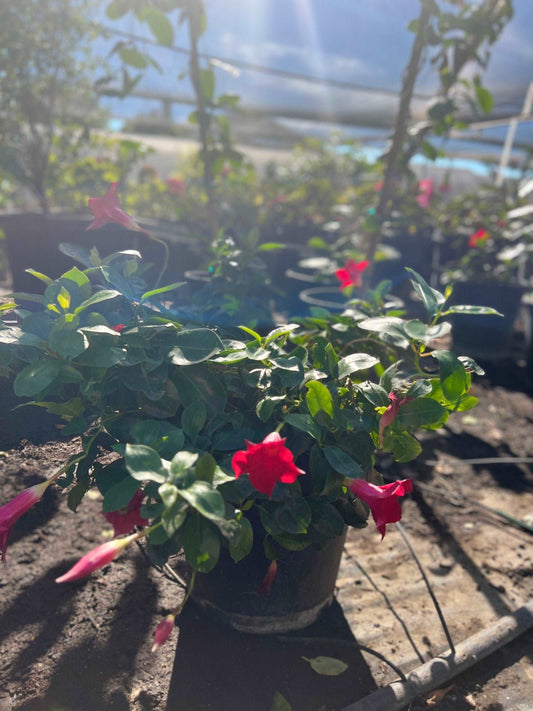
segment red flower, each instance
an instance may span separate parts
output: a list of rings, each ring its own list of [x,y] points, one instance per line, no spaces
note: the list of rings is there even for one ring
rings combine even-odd
[[[434,184],[433,179],[429,178],[430,179],[420,180],[418,185],[419,189],[419,193],[416,200],[420,207],[424,209],[428,209],[430,205],[431,200],[434,190]]]
[[[377,181],[374,185],[374,190],[377,192],[381,191],[383,187],[383,181]]]
[[[86,229],[89,230],[98,229],[108,223],[117,223],[129,229],[146,233],[135,221],[132,217],[121,208],[117,194],[118,183],[116,182],[111,184],[103,198],[89,198],[88,205],[93,214],[94,220]]]
[[[362,261],[356,263],[352,258],[345,263],[344,268],[340,269],[335,272],[336,277],[341,281],[340,290],[350,286],[361,287],[362,285],[362,272],[368,268],[370,262],[366,260]]]
[[[390,403],[389,405],[381,417],[379,423],[379,444],[381,448],[383,445],[383,436],[385,428],[394,422],[401,406],[411,400],[411,397],[399,398],[393,391],[388,395]]]
[[[140,511],[142,503],[145,496],[144,491],[138,490],[134,495],[127,506],[117,511],[106,513],[105,516],[108,522],[112,524],[114,528],[114,537],[130,533],[138,526],[142,527],[148,525],[148,520],[140,516]]]
[[[102,544],[85,555],[64,575],[56,579],[56,583],[70,582],[81,578],[106,565],[112,561],[134,540],[138,537],[138,534],[134,534],[122,539],[116,539]]]
[[[238,451],[233,455],[232,466],[237,478],[244,474],[248,474],[251,483],[256,490],[270,497],[277,481],[284,483],[293,483],[299,475],[306,473],[294,464],[292,451],[285,447],[285,439],[275,432],[266,436],[261,443],[255,444],[245,440],[247,449]]]
[[[484,229],[480,229],[472,234],[469,238],[468,245],[472,248],[476,248],[482,245],[486,242],[489,237],[489,233]]]
[[[50,482],[46,481],[28,488],[19,493],[16,497],[6,504],[0,507],[0,557],[4,563],[6,559],[7,542],[13,526],[17,520],[35,504],[39,501]]]
[[[125,325],[123,324],[119,324],[115,326],[112,326],[112,329],[119,333],[125,328]]]
[[[185,183],[183,179],[179,178],[174,178],[170,177],[164,182],[167,186],[169,193],[173,195],[183,195],[185,191]]]
[[[175,614],[170,614],[161,620],[154,635],[154,641],[151,652],[154,652],[168,640],[175,626]]]
[[[389,484],[378,486],[361,479],[355,479],[350,481],[348,486],[352,492],[369,506],[378,531],[382,534],[382,540],[386,531],[386,524],[401,521],[401,509],[398,498],[412,491],[413,487],[411,479],[400,480]]]
[[[278,566],[277,561],[273,560],[270,564],[268,568],[267,572],[258,589],[259,594],[266,596],[270,595],[271,589],[277,574],[277,570]]]

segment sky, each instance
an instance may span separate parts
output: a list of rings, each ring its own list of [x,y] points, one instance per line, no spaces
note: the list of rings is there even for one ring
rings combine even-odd
[[[323,78],[332,79],[391,90],[399,90],[414,36],[406,27],[419,11],[419,0],[205,0],[208,20],[206,33],[201,38],[201,50],[209,54]],[[326,116],[344,113],[357,116],[360,122],[369,125],[377,121],[391,121],[396,109],[395,100],[388,95],[327,87],[290,78],[283,78],[242,70],[235,76],[217,68],[217,92],[234,92],[240,95],[242,106],[270,107],[290,113],[318,112]],[[495,106],[498,111],[521,110],[526,89],[533,76],[533,0],[514,0],[515,15],[494,46],[487,71],[483,73],[485,85],[495,94]],[[162,75],[150,70],[139,86],[170,95],[191,95],[187,80],[178,81],[178,75],[186,68],[187,56],[156,47],[155,54],[163,69]],[[435,73],[428,62],[419,76],[416,90],[421,94],[430,96],[437,83]],[[132,100],[118,105],[116,101],[107,103],[114,113],[123,116],[141,110],[147,113],[159,106],[155,103],[142,106]],[[130,17],[106,25],[149,36],[148,29]],[[533,124],[519,128],[517,140],[533,140]],[[187,47],[186,31],[182,27],[176,34],[175,44]],[[305,116],[299,116],[288,124],[305,129]],[[496,129],[487,134],[495,137],[505,136],[505,129]],[[179,119],[188,111],[176,106],[175,115]],[[414,103],[415,112],[424,108],[425,100]]]

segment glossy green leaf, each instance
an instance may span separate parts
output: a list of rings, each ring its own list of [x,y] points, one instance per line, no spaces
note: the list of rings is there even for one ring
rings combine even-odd
[[[126,467],[131,476],[138,481],[150,480],[159,483],[163,483],[167,478],[167,474],[163,467],[161,458],[157,452],[151,448],[144,445],[127,444],[125,448],[125,453],[124,457]]]
[[[104,290],[97,292],[87,299],[80,304],[74,311],[75,314],[79,314],[87,308],[96,304],[113,299],[117,298],[122,296],[121,292],[114,290]]]
[[[307,433],[317,440],[321,439],[321,430],[310,415],[300,414],[289,414],[285,416],[285,422],[286,422],[297,429]]]
[[[276,691],[273,698],[272,704],[269,711],[292,711],[292,706],[287,700],[280,692]]]
[[[253,530],[250,521],[242,514],[238,522],[237,532],[229,541],[229,552],[234,562],[237,563],[246,557],[250,553],[253,543]]]
[[[441,386],[444,396],[451,402],[455,401],[467,391],[470,383],[470,379],[462,362],[450,351],[435,351],[431,354],[439,361]]]
[[[225,349],[220,338],[214,331],[204,328],[192,329],[176,334],[174,341],[175,345],[171,350],[169,354],[172,364],[180,366],[185,365],[189,365],[202,362],[219,353]]]
[[[103,506],[103,513],[113,512],[127,506],[139,488],[139,481],[130,476],[126,476],[113,485],[105,492]]]
[[[196,481],[189,487],[185,489],[180,489],[180,496],[183,498],[204,517],[214,520],[219,520],[225,518],[225,507],[224,500],[219,492],[205,481]]]
[[[351,458],[348,454],[338,447],[333,445],[328,445],[323,448],[323,453],[331,467],[341,474],[352,478],[361,476],[363,471],[360,465]]]
[[[273,513],[274,519],[280,530],[285,533],[294,534],[306,533],[311,519],[311,510],[309,505],[304,498],[300,498],[290,499],[275,508]]]
[[[318,412],[323,411],[331,418],[333,415],[333,400],[331,394],[326,386],[322,383],[318,381],[311,381],[306,383],[307,391],[306,400],[309,411],[313,417],[317,415]]]
[[[174,39],[174,33],[171,22],[163,12],[153,7],[148,7],[144,6],[137,14],[139,20],[148,24],[152,33],[159,44],[166,46],[172,46]]]
[[[427,283],[423,277],[414,270],[409,268],[405,268],[412,276],[411,282],[415,291],[422,301],[427,311],[432,317],[435,316],[439,308],[445,301],[444,295],[431,287]]]
[[[40,393],[53,383],[58,376],[61,370],[61,365],[60,361],[50,358],[43,358],[26,366],[17,375],[14,382],[14,392],[19,397],[31,397]]]
[[[169,292],[177,289],[185,284],[185,282],[177,282],[172,284],[162,287],[145,292],[141,297],[141,301],[143,302],[154,296]]]
[[[49,285],[53,283],[53,279],[42,273],[30,268],[26,269],[25,270],[25,271],[47,285]]]
[[[493,315],[502,317],[505,315],[490,307],[475,305],[456,305],[448,308],[442,315],[455,314],[478,315]]]
[[[387,428],[384,437],[383,450],[392,452],[394,459],[398,462],[403,463],[411,461],[421,453],[422,449],[421,445],[415,437],[408,433],[400,433],[394,432],[391,428]]]
[[[203,573],[207,573],[214,568],[219,559],[221,543],[219,533],[213,524],[201,515],[193,515],[186,521],[183,537],[183,547],[186,560],[193,569]]]
[[[433,424],[444,424],[448,417],[448,412],[442,405],[435,400],[427,397],[410,401],[401,406],[397,416],[397,422],[407,429],[413,429]]]
[[[370,368],[379,362],[379,359],[373,356],[363,353],[354,353],[339,360],[338,365],[338,377],[341,379],[347,377],[353,373]]]
[[[74,358],[80,355],[89,347],[89,341],[83,332],[79,330],[53,329],[50,334],[49,339],[49,344],[50,350],[58,354],[63,358],[70,359]]]

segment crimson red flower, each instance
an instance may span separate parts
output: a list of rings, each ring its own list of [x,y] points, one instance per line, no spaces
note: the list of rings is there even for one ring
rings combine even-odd
[[[151,652],[154,652],[168,640],[175,626],[175,614],[170,614],[161,620],[154,635],[154,640]]]
[[[138,526],[143,527],[148,524],[148,520],[142,517],[140,513],[142,502],[145,496],[144,491],[138,490],[134,495],[127,506],[117,511],[106,513],[105,516],[108,522],[112,524],[114,528],[114,537],[130,533]]]
[[[433,179],[429,178],[429,179],[420,180],[418,185],[419,189],[419,193],[416,200],[420,207],[424,209],[428,209],[430,205],[434,190],[434,183]]]
[[[135,221],[132,217],[121,208],[117,193],[118,183],[116,182],[111,184],[103,198],[88,198],[88,205],[93,214],[94,220],[86,229],[91,230],[98,229],[108,223],[117,223],[129,229],[146,233]]]
[[[345,263],[344,268],[340,269],[335,272],[336,277],[341,281],[340,290],[351,286],[362,287],[362,272],[368,268],[370,262],[366,260],[361,261],[356,263],[352,258]]]
[[[125,325],[123,324],[117,324],[119,325],[112,326],[112,329],[119,333],[125,328]]]
[[[266,596],[270,594],[272,586],[276,577],[277,573],[278,566],[277,561],[273,560],[270,564],[268,568],[267,572],[258,589],[259,594]]]
[[[248,474],[251,483],[256,490],[270,497],[275,485],[279,481],[283,483],[293,483],[299,475],[306,473],[294,464],[292,452],[285,446],[286,438],[281,438],[279,433],[275,432],[266,436],[262,442],[257,444],[245,440],[247,449],[238,451],[233,455],[232,466],[237,478],[244,474]]]
[[[383,538],[386,532],[386,524],[401,521],[401,508],[398,498],[412,491],[413,488],[412,479],[399,480],[395,482],[381,486],[372,484],[362,479],[355,479],[350,481],[348,486],[352,492],[369,506],[377,528]]]
[[[489,234],[485,229],[480,229],[471,235],[470,234],[468,245],[472,248],[476,248],[485,243],[489,236]]]
[[[81,578],[106,565],[115,559],[122,551],[125,548],[138,537],[138,534],[133,534],[125,538],[112,540],[99,546],[83,556],[68,572],[56,579],[56,583],[70,582]]]
[[[7,542],[13,526],[17,520],[35,504],[39,501],[50,482],[46,481],[28,488],[19,493],[16,497],[0,508],[0,555],[2,562],[6,561]]]
[[[185,191],[185,182],[182,178],[177,178],[169,177],[165,182],[167,186],[169,193],[173,195],[183,195]]]
[[[401,406],[402,406],[412,399],[410,397],[400,398],[393,392],[388,395],[390,403],[389,405],[381,417],[379,423],[379,444],[381,448],[383,445],[383,436],[385,428],[394,422]]]

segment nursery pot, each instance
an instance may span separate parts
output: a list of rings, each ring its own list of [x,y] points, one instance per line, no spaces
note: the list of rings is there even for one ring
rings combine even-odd
[[[523,289],[516,285],[493,283],[459,282],[455,284],[451,304],[462,304],[488,306],[494,308],[504,315],[503,317],[470,315],[457,314],[453,316],[453,345],[456,352],[462,355],[467,355],[483,360],[497,360],[510,356],[513,341],[514,325],[520,306]]]
[[[283,551],[283,556],[278,562],[277,572],[269,594],[262,594],[258,591],[271,563],[264,554],[261,536],[255,536],[253,549],[249,555],[236,565],[227,551],[223,549],[218,563],[210,573],[197,575],[192,594],[193,599],[215,620],[238,631],[257,634],[275,634],[304,628],[314,623],[322,611],[333,602],[335,586],[346,534],[329,540],[321,550]]]

